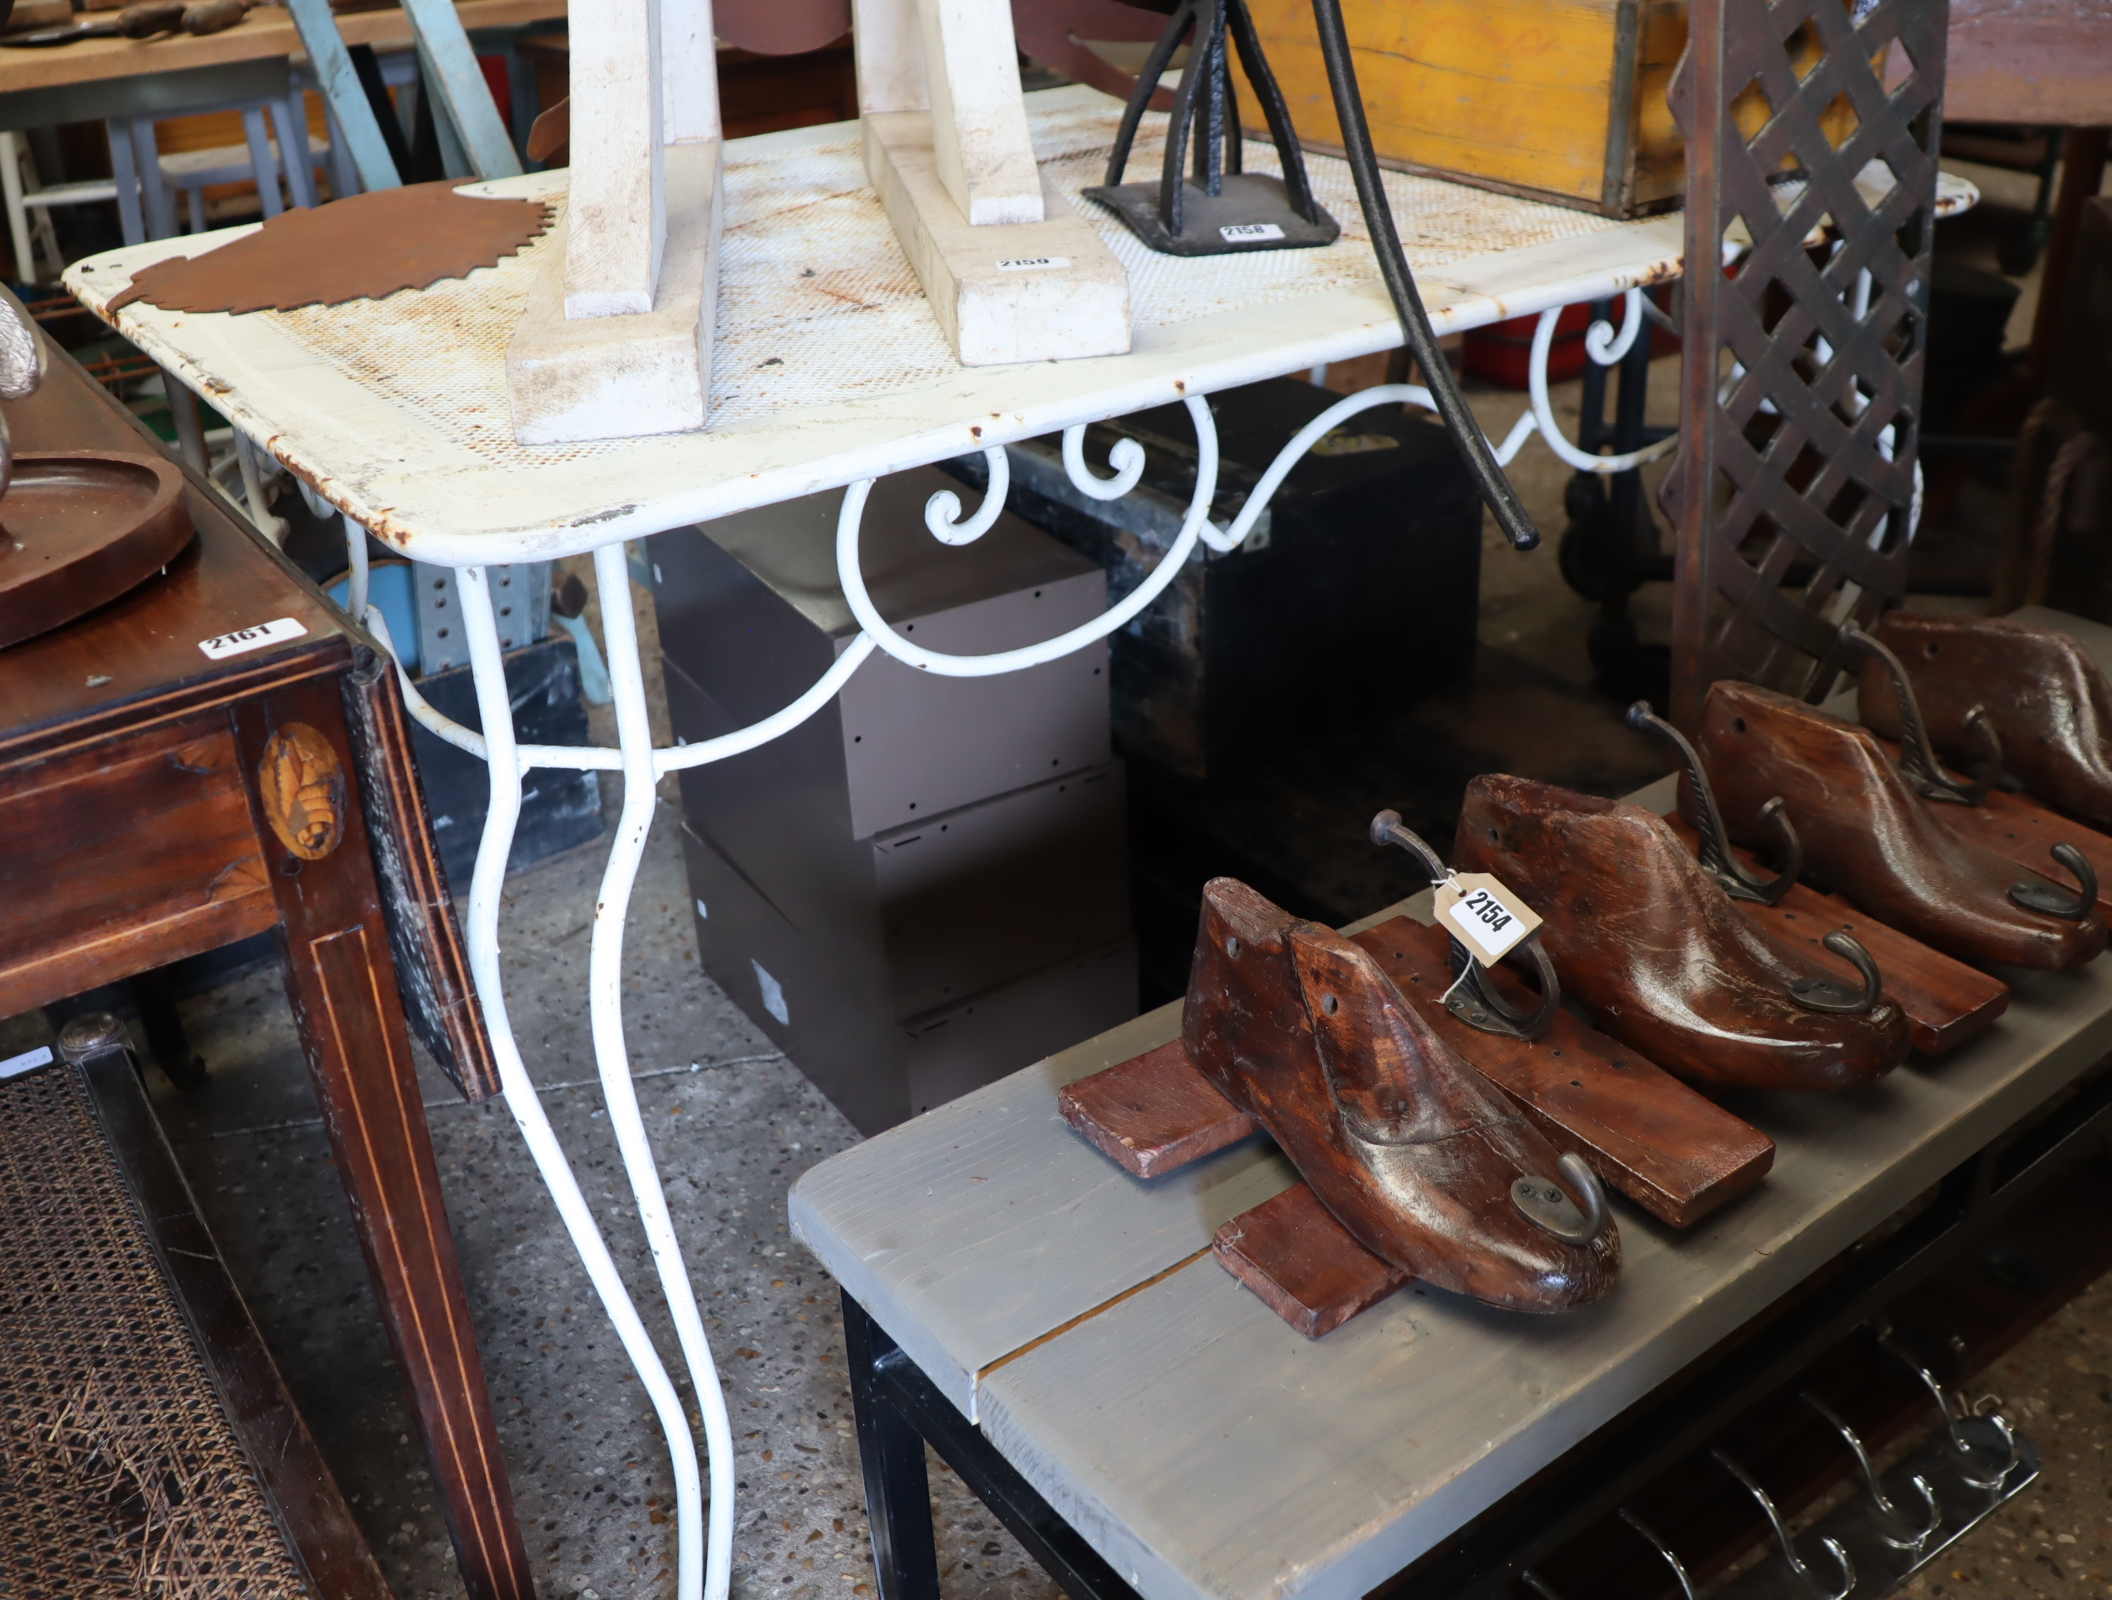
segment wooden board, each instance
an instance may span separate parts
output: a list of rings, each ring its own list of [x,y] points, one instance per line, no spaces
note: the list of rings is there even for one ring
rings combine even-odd
[[[1681,143],[1663,96],[1685,41],[1685,6],[1674,0],[1494,0],[1348,0],[1343,14],[1380,159],[1516,189],[1543,192],[1595,208],[1648,207],[1676,201],[1681,185]],[[1302,139],[1326,148],[1341,149],[1341,135],[1310,9],[1292,0],[1254,0],[1255,22]]]
[[[1580,1153],[1603,1180],[1663,1222],[1683,1229],[1761,1182],[1774,1162],[1775,1148],[1767,1136],[1619,1043],[1561,1011],[1543,1037],[1531,1042],[1480,1032],[1435,1003],[1453,982],[1445,960],[1449,941],[1442,929],[1398,916],[1356,936],[1450,1047],[1518,1102],[1560,1151]],[[1526,985],[1499,968],[1494,978],[1505,998],[1522,1010],[1533,1002]]]
[[[1906,1013],[1913,1047],[1927,1055],[1943,1056],[1988,1028],[2008,1008],[2009,988],[2001,980],[1956,960],[1860,913],[1846,901],[1798,884],[1773,906],[1740,901],[1740,910],[1777,940],[1802,948],[1846,983],[1860,990],[1860,979],[1852,965],[1822,947],[1825,934],[1840,930],[1862,942],[1878,965],[1886,994]],[[1698,834],[1675,814],[1666,819],[1691,850],[1698,847]],[[1764,880],[1774,874],[1769,866],[1743,850],[1736,851],[1741,863]]]
[[[1261,1131],[1251,1116],[1235,1107],[1196,1070],[1177,1039],[1063,1088],[1058,1095],[1059,1110],[1068,1124],[1139,1179],[1157,1177]]]
[[[1219,1262],[1286,1322],[1310,1340],[1320,1338],[1409,1284],[1411,1276],[1372,1254],[1349,1235],[1308,1184],[1302,1182],[1220,1226],[1212,1242]]]
[[[1061,1085],[1174,1037],[1171,1007],[936,1110],[816,1167],[793,1190],[794,1230],[1064,1516],[1151,1600],[1282,1595],[1351,1600],[1397,1570],[1765,1307],[2100,1058],[2112,1042],[2112,963],[2075,974],[2023,977],[2004,1028],[1966,1043],[1938,1066],[1907,1069],[1840,1096],[1742,1096],[1736,1106],[1779,1146],[1770,1181],[1681,1235],[1624,1217],[1622,1285],[1601,1304],[1563,1318],[1519,1318],[1414,1285],[1316,1343],[1290,1336],[1279,1316],[1213,1264],[1196,1260],[1222,1223],[1291,1183],[1284,1168],[1267,1194],[1262,1141],[1247,1141],[1150,1183],[1130,1177],[1064,1125],[1055,1105]],[[1250,1186],[1241,1202],[1221,1204],[1228,1182]]]

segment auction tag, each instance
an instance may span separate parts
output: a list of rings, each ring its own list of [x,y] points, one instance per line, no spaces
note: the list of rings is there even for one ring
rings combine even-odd
[[[1272,223],[1250,223],[1223,226],[1218,230],[1223,239],[1229,243],[1281,241],[1285,236],[1282,227]]]
[[[1435,907],[1440,924],[1465,940],[1484,965],[1493,964],[1540,927],[1542,919],[1491,874],[1470,873],[1457,875],[1436,887]]]
[[[51,1063],[54,1058],[49,1046],[41,1046],[29,1051],[0,1061],[0,1080],[11,1078]]]
[[[289,617],[199,641],[199,649],[211,659],[218,660],[307,634],[304,625]]]
[[[1011,258],[998,260],[997,266],[1000,271],[1019,272],[1065,268],[1071,265],[1070,258],[1057,256],[1031,258]]]

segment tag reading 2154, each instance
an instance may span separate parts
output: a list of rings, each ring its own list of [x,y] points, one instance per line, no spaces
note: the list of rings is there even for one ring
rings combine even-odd
[[[1438,888],[1435,907],[1441,924],[1465,941],[1472,952],[1485,964],[1493,964],[1536,930],[1542,920],[1491,874],[1462,874]]]

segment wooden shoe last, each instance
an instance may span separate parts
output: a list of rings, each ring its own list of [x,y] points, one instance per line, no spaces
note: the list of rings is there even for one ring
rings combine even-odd
[[[1796,700],[1750,684],[1721,679],[1711,687],[1693,738],[1731,836],[1743,845],[1760,843],[1760,810],[1779,795],[1804,846],[1806,868],[1875,918],[1959,959],[2070,971],[2103,952],[2107,927],[2094,908],[2077,904],[2073,916],[2034,909],[2017,896],[2057,905],[2078,900],[2072,892],[1947,829],[1936,806],[1912,792],[1871,732]],[[1682,813],[1690,815],[1690,788],[1682,783]]]
[[[1897,1005],[1881,998],[1862,1013],[1815,1009],[1797,997],[1818,985],[1837,990],[1834,973],[1759,933],[1660,818],[1646,809],[1507,775],[1485,775],[1468,785],[1452,858],[1456,868],[1493,873],[1543,916],[1540,934],[1566,992],[1591,1009],[1599,1027],[1673,1074],[1697,1083],[1786,1090],[1845,1089],[1870,1081],[1901,1063],[1909,1047],[1907,1024]]]
[[[1566,1164],[1513,1104],[1452,1053],[1407,1004],[1367,951],[1330,930],[1292,917],[1234,879],[1208,883],[1183,1020],[1183,1044],[1192,1063],[1226,1098],[1261,1124],[1350,1234],[1380,1258],[1423,1281],[1506,1309],[1553,1313],[1589,1304],[1610,1290],[1619,1274],[1619,1238],[1597,1184],[1573,1156]]]
[[[1905,668],[1935,751],[1961,765],[1978,759],[1982,747],[1967,719],[1977,707],[1999,739],[2004,764],[2032,794],[2093,823],[2112,825],[2112,684],[2082,645],[2064,634],[2007,619],[1935,615],[1896,610],[1883,618],[1874,633]],[[1859,687],[1861,720],[1887,738],[1901,737],[1899,697],[1882,662],[1866,660]]]

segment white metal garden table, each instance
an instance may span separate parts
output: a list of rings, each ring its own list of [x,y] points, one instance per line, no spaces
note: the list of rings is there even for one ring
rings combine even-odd
[[[983,675],[1034,666],[1120,627],[1161,593],[1199,544],[1233,549],[1302,452],[1356,410],[1428,397],[1413,385],[1382,386],[1344,400],[1295,436],[1229,529],[1209,523],[1218,463],[1208,393],[1396,347],[1402,341],[1342,161],[1313,159],[1315,192],[1343,224],[1342,242],[1326,249],[1192,259],[1151,256],[1111,217],[1094,219],[1131,273],[1134,349],[1124,356],[971,370],[956,365],[864,174],[856,125],[831,125],[733,141],[725,148],[726,221],[709,429],[696,433],[549,448],[516,445],[509,420],[503,356],[537,269],[540,243],[463,279],[342,306],[242,315],[175,313],[137,302],[106,319],[356,525],[418,560],[457,568],[484,733],[450,724],[406,688],[421,722],[491,763],[492,796],[469,900],[467,939],[507,1101],[670,1440],[678,1486],[681,1594],[724,1596],[731,1561],[732,1451],[715,1371],[632,1089],[618,983],[626,906],[652,818],[655,779],[767,743],[822,707],[876,649],[942,674]],[[994,523],[1008,480],[1004,444],[1063,430],[1071,481],[1095,499],[1118,499],[1140,481],[1143,450],[1125,441],[1103,479],[1081,455],[1086,424],[1183,400],[1198,432],[1198,476],[1182,535],[1151,577],[1094,623],[1033,647],[968,659],[928,653],[889,630],[868,601],[857,563],[858,520],[873,478],[984,450],[991,490],[972,517],[943,493],[926,514],[938,540],[962,544]],[[538,765],[622,771],[623,809],[593,919],[591,1017],[603,1091],[704,1419],[711,1474],[707,1547],[696,1450],[678,1398],[534,1093],[508,1024],[499,953],[499,892],[527,770]],[[700,745],[652,747],[623,542],[847,484],[837,552],[844,591],[865,630],[802,697],[762,723]],[[1593,329],[1592,354],[1610,364],[1641,331],[1643,287],[1678,276],[1684,235],[1677,213],[1627,223],[1427,178],[1389,174],[1389,197],[1435,331],[1442,334],[1541,311],[1532,408],[1497,453],[1506,461],[1536,429],[1571,463],[1614,471],[1629,461],[1581,455],[1554,430],[1544,374],[1555,309],[1625,294],[1624,327]],[[593,552],[616,704],[617,748],[520,747],[515,740],[486,568]],[[1029,97],[1037,156],[1068,197],[1099,179],[1120,106],[1095,91],[1076,87]],[[70,268],[66,284],[99,315],[141,267],[239,238],[236,230],[112,251]],[[468,192],[563,200],[563,172],[465,186]],[[365,540],[352,537],[354,612],[364,613]],[[1939,212],[1971,204],[1971,187],[1946,180]]]

